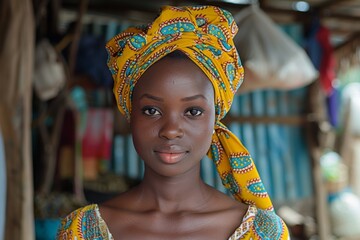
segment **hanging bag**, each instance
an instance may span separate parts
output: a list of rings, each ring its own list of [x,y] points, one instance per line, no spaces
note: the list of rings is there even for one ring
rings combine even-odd
[[[35,91],[37,95],[41,100],[45,101],[55,97],[65,85],[65,71],[62,62],[58,60],[57,54],[55,50],[48,40],[44,39],[37,45],[35,55],[35,64],[34,81],[34,85]]]
[[[317,76],[317,72],[304,50],[299,46],[289,37],[260,9],[256,5],[252,5],[235,14],[234,18],[239,27],[239,31],[234,39],[235,44],[238,50],[245,69],[245,80],[243,85],[238,91],[245,92],[260,89],[270,88],[275,89],[284,89],[288,90],[304,86],[315,80]]]

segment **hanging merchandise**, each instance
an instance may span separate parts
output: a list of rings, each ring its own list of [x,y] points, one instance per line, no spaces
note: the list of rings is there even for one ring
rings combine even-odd
[[[359,239],[360,237],[360,198],[355,195],[348,187],[348,167],[344,164],[340,155],[335,152],[329,151],[323,154],[320,158],[321,169],[326,189],[328,193],[329,207],[329,211],[332,228],[332,232],[339,237],[348,237],[351,239]]]
[[[97,178],[100,173],[106,173],[108,170],[108,164],[110,163],[112,142],[113,130],[113,112],[111,108],[89,108],[87,112],[87,119],[86,123],[85,130],[82,141],[82,155],[84,170],[84,178],[87,180],[93,180]]]
[[[333,91],[333,83],[336,77],[335,69],[336,65],[335,57],[334,55],[333,48],[330,41],[330,31],[325,27],[320,25],[316,34],[316,38],[317,40],[320,44],[322,49],[322,53],[320,65],[320,69],[319,67],[320,73],[319,78],[323,89],[327,95],[331,95]]]
[[[338,92],[336,88],[334,88],[334,84],[336,77],[335,66],[336,68],[336,62],[333,48],[331,44],[330,37],[330,32],[328,28],[322,25],[318,17],[313,17],[309,30],[305,46],[305,50],[306,49],[310,58],[317,70],[319,70],[319,79],[321,90],[325,93],[327,116],[328,114],[328,119],[332,126],[337,127],[338,125],[338,109],[339,107]]]
[[[337,113],[338,106],[338,96],[336,88],[334,88],[334,83],[336,76],[335,70],[336,64],[335,58],[332,46],[330,42],[330,33],[328,29],[324,26],[320,26],[317,33],[316,37],[320,44],[322,49],[322,53],[319,71],[320,71],[319,77],[322,88],[326,95],[326,99],[328,114],[329,121],[335,128],[338,124],[338,120],[337,118],[338,112]]]
[[[336,236],[352,239],[360,239],[360,216],[359,218],[360,212],[360,199],[353,192],[344,190],[344,191],[340,192],[331,199],[329,203],[330,211],[331,222],[333,227],[333,231]]]
[[[54,48],[48,40],[44,39],[37,45],[35,55],[35,62],[34,83],[35,91],[37,95],[41,100],[45,101],[50,99],[56,96],[65,85],[65,71],[62,62],[58,60],[57,54]]]
[[[353,136],[360,136],[360,84],[359,82],[355,82],[346,85],[341,92],[341,99],[342,105],[341,103],[341,108],[343,111],[342,115],[345,115],[346,111],[349,111],[349,118],[348,122],[343,122],[343,124],[349,124],[348,127],[350,127],[350,130]]]
[[[88,34],[84,34],[81,38],[79,42],[79,46],[77,55],[76,68],[76,74],[83,74],[89,76],[92,82],[99,86],[108,87],[112,87],[113,82],[110,71],[109,71],[106,63],[107,61],[107,53],[105,49],[105,40],[101,37]]]
[[[312,63],[304,50],[282,31],[279,28],[258,6],[253,5],[244,9],[234,16],[240,30],[234,39],[235,44],[245,67],[245,82],[239,90],[243,92],[259,89],[271,88],[276,89],[286,89],[288,90],[305,86],[315,80],[318,74]]]

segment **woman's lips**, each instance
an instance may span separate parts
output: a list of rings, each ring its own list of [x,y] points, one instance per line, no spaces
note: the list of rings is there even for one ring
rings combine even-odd
[[[156,152],[162,162],[169,164],[174,164],[179,162],[184,158],[187,153],[188,152],[178,152],[174,153],[170,152],[158,152],[158,151]]]

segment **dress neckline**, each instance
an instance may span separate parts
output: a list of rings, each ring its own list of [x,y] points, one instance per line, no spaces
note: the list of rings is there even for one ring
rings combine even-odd
[[[249,205],[245,214],[242,218],[239,227],[237,227],[230,237],[227,239],[230,240],[237,239],[249,231],[252,226],[252,223],[255,217],[257,212],[257,208],[253,205]],[[98,204],[92,204],[91,207],[96,213],[99,220],[99,224],[102,226],[98,226],[106,231],[108,235],[110,240],[114,240],[114,239],[104,219],[102,218]]]

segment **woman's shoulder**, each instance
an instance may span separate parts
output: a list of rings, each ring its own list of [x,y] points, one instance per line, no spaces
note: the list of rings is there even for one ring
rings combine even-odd
[[[107,239],[113,239],[104,221],[101,217],[98,206],[97,204],[91,204],[78,209],[72,212],[64,218],[62,220],[59,228],[57,234],[57,239],[79,239],[77,240],[86,239]]]
[[[257,208],[254,206],[249,206],[247,213],[246,213],[240,226],[229,239],[230,240],[242,239],[241,237],[250,236],[254,239],[278,239],[285,240],[290,239],[288,230],[286,225],[282,219],[273,211],[264,210]]]

